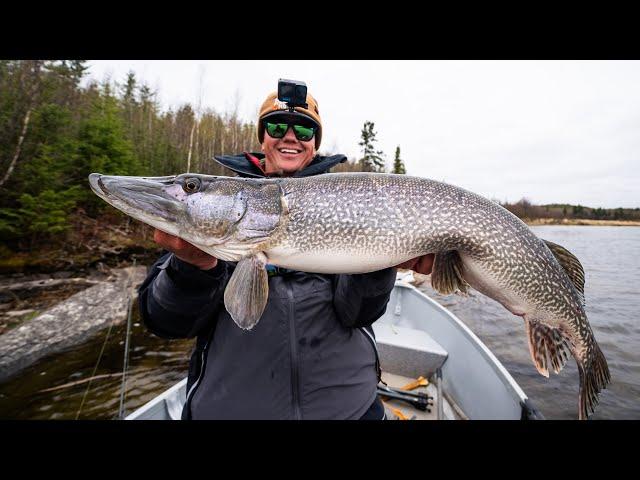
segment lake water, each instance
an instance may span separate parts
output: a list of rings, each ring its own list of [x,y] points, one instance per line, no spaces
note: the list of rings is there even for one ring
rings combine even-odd
[[[587,315],[594,334],[607,360],[611,375],[611,383],[601,394],[593,419],[640,419],[640,227],[562,226],[539,226],[531,228],[539,237],[563,245],[580,260],[585,270],[585,294]],[[550,373],[549,380],[538,373],[531,361],[522,318],[513,315],[496,302],[474,291],[466,298],[456,295],[438,295],[426,281],[419,288],[458,316],[495,354],[547,419],[577,419],[578,379],[577,367],[572,356],[559,374]]]
[[[25,370],[18,376],[0,385],[0,419],[118,419],[126,332],[126,325],[119,325],[111,330],[105,329],[85,344],[48,356]],[[140,322],[137,306],[133,309],[125,401],[125,416],[185,377],[193,340],[165,340],[150,334]]]
[[[584,266],[586,279],[585,290],[587,315],[597,340],[609,364],[612,382],[602,394],[593,419],[640,419],[640,292],[640,227],[541,226],[532,228],[540,237],[560,244],[575,254]],[[110,332],[103,356],[94,374],[94,369],[107,334],[106,330],[84,345],[46,358],[26,370],[18,377],[0,386],[0,419],[11,419],[113,419],[118,417],[125,326],[119,326]],[[522,319],[511,314],[496,302],[475,292],[468,297],[438,295],[426,282],[420,288],[456,314],[495,354],[547,419],[577,419],[578,374],[575,362],[570,358],[562,372],[547,379],[538,374],[530,359]],[[125,406],[128,414],[184,377],[193,342],[189,340],[170,341],[157,338],[147,332],[134,312]],[[90,384],[86,381],[93,373],[96,377]]]

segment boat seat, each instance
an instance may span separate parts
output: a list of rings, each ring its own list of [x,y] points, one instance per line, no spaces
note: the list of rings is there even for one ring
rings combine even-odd
[[[374,324],[373,327],[376,337],[382,370],[398,375],[413,378],[421,376],[428,378],[445,362],[448,354],[433,338],[424,331],[387,324]]]

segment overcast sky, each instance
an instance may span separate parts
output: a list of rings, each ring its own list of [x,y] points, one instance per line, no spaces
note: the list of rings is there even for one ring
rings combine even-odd
[[[365,121],[374,121],[379,147],[385,154],[390,167],[398,144],[409,174],[445,181],[468,189],[492,199],[516,201],[525,196],[534,203],[568,203],[599,207],[640,207],[640,61],[218,61],[131,61],[101,60],[90,62],[89,76],[100,81],[107,75],[121,83],[130,69],[157,91],[163,108],[176,107],[186,102],[196,105],[201,91],[203,106],[221,112],[230,111],[237,102],[240,118],[255,121],[259,106],[269,92],[276,90],[278,78],[303,80],[318,102],[323,124],[322,152],[345,153],[350,158],[360,158],[360,132]]]

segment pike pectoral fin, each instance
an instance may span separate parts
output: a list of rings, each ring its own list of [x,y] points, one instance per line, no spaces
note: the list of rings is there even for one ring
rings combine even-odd
[[[458,290],[466,294],[469,286],[462,276],[463,269],[462,260],[457,251],[447,251],[449,252],[437,253],[435,256],[431,276],[431,282],[434,289],[442,294],[448,294],[453,293]]]
[[[257,323],[261,317],[266,306],[268,295],[268,277],[265,266],[266,258],[263,253],[244,258],[238,262],[224,293],[224,302],[227,310],[236,324],[244,330],[251,330]]]
[[[570,338],[562,333],[559,329],[550,327],[538,321],[530,321],[525,317],[525,326],[532,360],[538,371],[542,375],[549,378],[549,369],[552,368],[555,373],[559,373],[566,363],[567,359],[572,347]]]

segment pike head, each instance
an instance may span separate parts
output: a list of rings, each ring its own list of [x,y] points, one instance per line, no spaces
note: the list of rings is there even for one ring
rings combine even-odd
[[[93,173],[89,177],[91,188],[103,200],[132,217],[167,233],[180,237],[204,251],[226,261],[235,261],[263,250],[270,242],[281,224],[286,210],[279,185],[274,181],[191,174],[162,177],[109,176]]]

